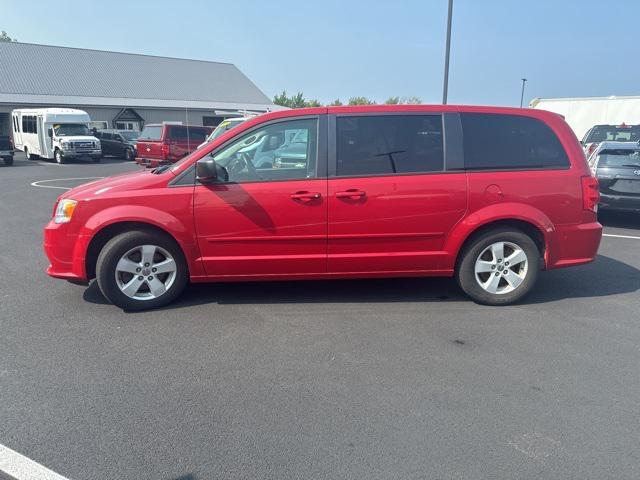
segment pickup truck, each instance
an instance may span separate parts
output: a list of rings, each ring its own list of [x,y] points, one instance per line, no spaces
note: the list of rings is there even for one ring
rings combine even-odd
[[[195,150],[207,137],[213,131],[212,127],[165,123],[163,124],[146,124],[136,141],[136,162],[142,166],[155,168],[160,165],[174,163]]]
[[[11,137],[7,136],[0,136],[0,157],[4,162],[5,166],[9,166],[13,165],[13,161],[14,149]]]

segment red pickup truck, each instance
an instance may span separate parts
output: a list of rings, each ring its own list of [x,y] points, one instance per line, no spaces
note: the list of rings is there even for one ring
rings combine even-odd
[[[193,151],[205,140],[212,131],[213,127],[163,123],[165,124],[149,124],[145,126],[136,142],[136,162],[141,165],[154,168],[162,164],[174,163]]]

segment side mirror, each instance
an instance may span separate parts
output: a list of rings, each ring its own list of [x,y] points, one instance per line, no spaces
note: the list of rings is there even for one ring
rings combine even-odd
[[[205,158],[201,159],[196,162],[196,177],[197,181],[204,184],[213,183],[218,180],[218,171],[216,163],[214,159],[210,157]]]
[[[53,131],[50,127],[47,132],[49,138],[53,138]]]

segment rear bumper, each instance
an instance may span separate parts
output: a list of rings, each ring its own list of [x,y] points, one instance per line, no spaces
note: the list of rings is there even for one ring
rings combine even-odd
[[[602,225],[596,222],[571,225],[562,225],[557,227],[554,237],[547,253],[546,265],[548,269],[560,268],[584,264],[591,262],[595,259],[600,243],[602,236]]]
[[[640,211],[640,196],[631,196],[603,194],[601,194],[599,204],[599,208],[610,210],[639,211]]]
[[[89,236],[68,234],[68,224],[56,224],[52,221],[45,226],[44,233],[44,251],[50,263],[46,271],[49,276],[78,282],[86,282],[87,278],[85,268],[85,260],[84,255],[90,239]]]

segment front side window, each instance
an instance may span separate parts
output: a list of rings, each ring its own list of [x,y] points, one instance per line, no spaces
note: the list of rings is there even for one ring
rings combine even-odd
[[[444,166],[443,132],[441,115],[381,115],[369,116],[337,117],[337,176],[356,176],[360,175],[413,173],[442,171]]]
[[[530,117],[511,115],[471,113],[461,113],[461,119],[463,130],[463,137],[465,169],[476,170],[538,168],[569,168],[569,161],[566,153],[559,140],[551,129],[541,121]]]
[[[242,136],[214,155],[214,159],[228,182],[244,182],[314,178],[316,174],[317,142],[317,119],[305,119],[279,122],[262,127]]]

